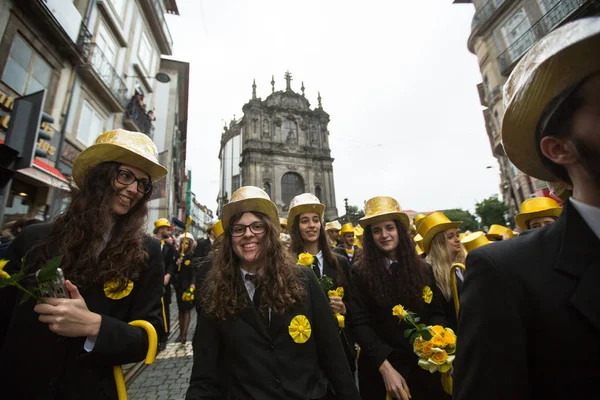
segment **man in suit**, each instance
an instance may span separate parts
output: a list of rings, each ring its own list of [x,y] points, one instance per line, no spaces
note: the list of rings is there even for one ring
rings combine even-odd
[[[333,249],[334,252],[347,258],[351,266],[353,264],[360,252],[359,247],[355,245],[355,235],[354,228],[352,223],[347,223],[342,226],[340,231],[340,235],[341,239],[340,243]]]
[[[600,96],[600,57],[596,54],[600,44],[600,18],[592,17],[569,23],[549,34],[532,47],[516,67],[506,83],[504,97],[507,105],[502,127],[502,140],[507,155],[517,168],[529,175],[545,181],[561,181],[573,187],[573,196],[566,201],[562,215],[555,223],[514,239],[485,246],[469,253],[466,263],[466,275],[461,298],[457,350],[454,371],[454,400],[475,399],[570,399],[583,398],[592,391],[597,392],[600,351],[600,256],[597,249],[600,245]]]
[[[170,315],[171,289],[170,280],[177,270],[177,266],[176,262],[178,257],[177,252],[174,246],[168,242],[172,231],[172,228],[169,222],[166,218],[161,218],[154,223],[155,227],[153,232],[156,238],[160,240],[161,244],[161,249],[164,261],[165,274],[164,275],[164,285],[163,306],[164,330],[159,333],[159,343],[158,350],[160,351],[165,350],[170,330]]]
[[[196,258],[203,259],[208,256],[209,256],[213,249],[214,243],[217,237],[223,233],[222,222],[219,220],[212,224],[209,230],[209,237],[205,239],[198,240],[197,245],[194,250],[194,257]]]

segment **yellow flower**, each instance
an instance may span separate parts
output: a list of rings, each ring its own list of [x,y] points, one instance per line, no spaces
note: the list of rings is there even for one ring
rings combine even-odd
[[[423,288],[423,292],[422,297],[425,303],[430,304],[432,300],[433,294],[433,293],[430,287],[428,286],[426,286]]]
[[[444,339],[445,343],[445,345],[451,347],[455,347],[456,343],[456,336],[453,331],[449,328],[446,328],[445,332],[442,335]]]
[[[129,295],[133,289],[134,283],[127,279],[127,285],[125,289],[117,292],[113,291],[118,287],[119,281],[118,277],[104,284],[104,292],[107,297],[114,300],[118,300],[123,298]]]
[[[307,266],[307,267],[312,265],[314,261],[314,256],[308,253],[302,253],[298,255],[298,260],[297,264],[305,266]]]
[[[191,261],[190,260],[186,260],[184,263],[184,265],[188,266],[189,264],[190,266]]]
[[[6,265],[7,265],[9,261],[5,259],[0,259],[0,279],[9,279],[10,277],[10,276],[7,272],[3,270]]]
[[[165,242],[164,240],[161,240],[160,244],[161,242],[161,246],[164,246]]]
[[[413,348],[414,352],[418,354],[418,355],[422,354],[423,349],[423,345],[425,341],[421,338],[423,337],[419,337],[417,338],[416,338],[413,344]]]
[[[338,327],[343,329],[344,327],[345,329],[345,318],[343,315],[339,314],[335,314],[335,316],[338,322]]]
[[[290,324],[288,328],[289,333],[295,343],[301,344],[307,342],[311,335],[311,326],[309,320],[303,315],[297,315],[292,319]]]
[[[393,315],[397,317],[402,320],[403,320],[407,317],[408,313],[404,308],[402,305],[397,305],[393,307]]]
[[[442,334],[445,332],[445,328],[439,325],[435,325],[430,328],[430,334],[431,332],[432,336],[438,334]]]
[[[433,336],[431,340],[430,340],[433,346],[439,348],[443,348],[445,345],[445,341],[441,334],[437,334]]]
[[[448,359],[448,355],[445,350],[440,350],[442,351],[435,352],[430,356],[429,360],[434,363],[440,365],[444,364]]]
[[[334,290],[329,290],[328,293],[328,297],[338,297],[343,298],[344,294],[344,288],[342,287],[338,287]]]
[[[431,356],[433,353],[433,344],[429,341],[424,341],[422,345],[422,352],[423,356],[427,358]]]

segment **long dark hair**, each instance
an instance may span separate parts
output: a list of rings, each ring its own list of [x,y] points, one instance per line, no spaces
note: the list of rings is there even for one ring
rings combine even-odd
[[[324,260],[331,266],[335,268],[337,277],[336,282],[338,286],[343,286],[346,284],[343,273],[335,255],[331,249],[328,241],[328,237],[324,227],[323,221],[320,218],[320,226],[318,242]],[[300,215],[298,215],[294,218],[292,230],[290,233],[291,239],[290,250],[296,257],[301,253],[305,252],[303,239],[300,231],[299,224]]]
[[[274,226],[268,217],[261,213],[253,212],[267,227],[261,242],[265,244],[259,256],[264,262],[265,268],[258,271],[260,287],[266,288],[261,294],[262,307],[268,308],[280,314],[304,302],[306,297],[305,284],[302,280],[302,272],[279,239],[279,227]],[[218,251],[214,252],[214,263],[207,275],[206,280],[201,290],[201,298],[202,308],[204,312],[215,315],[218,319],[223,320],[236,316],[249,304],[249,300],[240,271],[240,259],[233,250],[232,237],[230,230],[226,229],[222,236]],[[231,218],[230,225],[234,224],[242,217],[243,212]]]
[[[422,295],[423,287],[428,284],[426,264],[417,256],[414,243],[410,238],[406,228],[399,220],[393,220],[398,232],[399,243],[395,250],[399,266],[388,269],[386,256],[377,246],[373,237],[371,226],[365,228],[363,238],[363,255],[353,266],[367,284],[369,295],[381,306],[400,304],[415,312],[419,312],[423,306]]]
[[[104,162],[92,168],[87,174],[80,190],[75,190],[67,210],[56,219],[49,237],[37,246],[26,256],[28,268],[38,268],[54,255],[62,255],[61,267],[64,271],[65,277],[82,289],[94,283],[103,284],[116,278],[120,284],[113,290],[118,291],[126,288],[128,280],[136,279],[143,266],[148,260],[148,254],[144,247],[144,242],[148,212],[147,203],[151,195],[151,191],[145,194],[127,214],[115,217],[111,207],[113,196],[116,190],[114,184],[119,168],[122,164],[114,162]],[[109,242],[105,244],[105,234],[112,234]]]

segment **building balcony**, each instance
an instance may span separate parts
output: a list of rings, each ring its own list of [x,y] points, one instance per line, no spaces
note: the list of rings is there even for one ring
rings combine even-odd
[[[505,3],[510,2],[507,0],[490,0],[483,5],[480,9],[476,11],[472,21],[472,30],[476,28],[480,29],[484,27],[491,19],[491,18],[500,7]]]
[[[498,56],[498,60],[501,71],[503,75],[508,76],[516,64],[525,53],[538,41],[547,34],[569,19],[569,17],[586,5],[593,2],[595,0],[562,0],[558,2],[536,22],[522,35]]]
[[[111,112],[123,112],[125,109],[127,88],[124,82],[117,73],[110,61],[96,44],[91,41],[91,34],[83,24],[81,30],[79,37],[78,44],[84,57],[84,62],[80,65],[79,70],[82,77],[107,105]]]
[[[172,55],[173,44],[173,40],[169,31],[165,17],[165,9],[162,2],[164,0],[140,0],[139,2],[149,24],[150,29],[154,34],[160,50],[161,54],[166,55]],[[171,3],[175,3],[173,0]],[[173,12],[171,9],[169,11]]]
[[[153,125],[152,122],[153,119],[140,104],[138,96],[133,96],[129,101],[129,102],[123,116],[123,125],[125,129],[144,133],[152,138]]]

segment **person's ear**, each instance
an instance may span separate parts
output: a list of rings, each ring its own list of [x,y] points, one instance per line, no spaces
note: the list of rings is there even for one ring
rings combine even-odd
[[[562,166],[573,164],[578,161],[578,154],[574,144],[569,138],[564,138],[553,136],[546,136],[541,139],[540,146],[541,152],[551,161]]]

